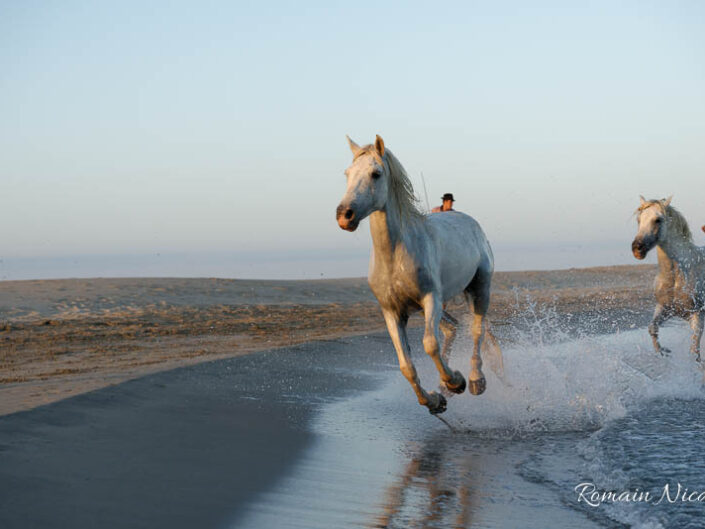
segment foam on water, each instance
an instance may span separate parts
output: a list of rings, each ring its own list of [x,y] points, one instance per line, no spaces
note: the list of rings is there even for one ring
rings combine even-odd
[[[637,529],[673,529],[701,528],[704,514],[702,502],[685,502],[675,498],[680,483],[688,492],[705,493],[705,458],[702,454],[701,442],[705,435],[705,402],[702,398],[688,399],[665,396],[649,400],[628,409],[627,415],[606,423],[603,428],[576,442],[573,449],[565,450],[542,451],[523,462],[519,468],[522,475],[549,488],[567,504],[612,527],[615,521]],[[576,485],[580,483],[591,483],[597,492],[650,492],[652,501],[604,501],[598,506],[577,501]],[[670,487],[670,499],[661,499],[666,484]]]

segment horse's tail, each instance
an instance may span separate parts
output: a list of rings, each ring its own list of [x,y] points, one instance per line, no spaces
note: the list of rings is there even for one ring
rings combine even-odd
[[[483,355],[489,366],[500,380],[504,381],[504,364],[502,350],[497,340],[492,331],[492,328],[488,318],[485,318],[485,338],[483,342]]]

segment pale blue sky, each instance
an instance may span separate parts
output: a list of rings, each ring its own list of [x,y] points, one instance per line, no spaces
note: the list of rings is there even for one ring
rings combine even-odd
[[[526,266],[548,268],[586,264],[630,262],[629,245],[636,226],[630,216],[641,194],[656,198],[670,194],[692,224],[705,224],[705,2],[641,2],[461,2],[457,3],[207,2],[0,2],[0,160],[2,247],[3,260],[94,254],[237,254],[298,255],[366,254],[370,241],[366,222],[354,235],[338,229],[333,213],[344,190],[343,170],[351,161],[344,134],[366,144],[378,132],[403,163],[424,199],[419,175],[423,171],[433,206],[444,191],[455,192],[458,207],[479,219],[497,250],[497,269],[523,268],[525,247],[578,248],[559,261],[550,253]],[[365,275],[364,258],[359,273],[342,265],[345,275]]]

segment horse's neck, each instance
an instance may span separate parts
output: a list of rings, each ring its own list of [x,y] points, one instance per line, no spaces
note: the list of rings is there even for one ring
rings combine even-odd
[[[374,262],[376,270],[379,266],[382,270],[393,271],[393,265],[395,252],[400,245],[407,246],[405,239],[406,231],[410,226],[402,226],[398,210],[393,203],[388,202],[384,209],[373,212],[370,216],[370,227],[374,251]]]
[[[662,246],[657,246],[657,256],[660,274],[663,279],[667,280],[668,283],[672,283],[675,271],[677,267],[675,261],[670,258],[667,254],[661,247]]]
[[[391,268],[395,249],[402,239],[401,226],[397,215],[387,209],[374,211],[370,216],[370,227],[374,252],[374,261],[376,267]]]
[[[677,269],[685,272],[702,261],[702,251],[690,241],[678,234],[669,233],[665,240],[659,243],[657,249],[658,262],[662,273],[672,274]]]

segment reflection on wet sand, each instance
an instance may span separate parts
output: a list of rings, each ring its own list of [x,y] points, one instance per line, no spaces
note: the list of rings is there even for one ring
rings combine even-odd
[[[368,527],[377,528],[416,527],[445,527],[462,528],[469,527],[472,515],[471,509],[476,487],[481,486],[473,472],[471,457],[453,457],[451,462],[443,443],[434,443],[426,445],[412,456],[404,471],[387,490],[381,507],[382,511]]]
[[[578,476],[579,472],[572,467],[576,442],[581,434],[573,432],[522,434],[505,429],[480,432],[438,432],[425,440],[422,444],[408,444],[402,449],[406,462],[388,486],[367,526],[376,529],[442,528],[467,529],[475,527],[490,528],[521,527],[525,529],[545,529],[549,527],[566,527],[595,528],[600,526],[587,519],[586,513],[568,508],[572,496],[567,491],[558,490],[540,474],[532,470],[561,454],[556,460],[562,471]]]

